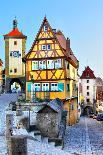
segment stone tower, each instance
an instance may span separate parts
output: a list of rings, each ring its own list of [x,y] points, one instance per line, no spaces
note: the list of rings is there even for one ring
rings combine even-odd
[[[25,66],[23,62],[22,63],[22,59],[25,55],[25,48],[27,36],[26,36],[21,32],[18,30],[17,25],[18,24],[16,19],[14,20],[13,21],[13,27],[12,31],[5,35],[4,34],[5,46],[5,67],[6,83],[6,90],[7,92],[11,90],[11,85],[15,82],[19,83],[21,87],[21,90],[25,90]]]

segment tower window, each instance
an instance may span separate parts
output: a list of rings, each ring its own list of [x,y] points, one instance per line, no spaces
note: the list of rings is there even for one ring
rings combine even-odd
[[[87,90],[89,90],[89,86],[87,86]]]
[[[87,92],[87,96],[89,96],[89,92]]]
[[[17,73],[17,69],[15,67],[14,72],[15,73]]]
[[[87,83],[89,83],[89,80],[87,80]]]
[[[90,102],[90,99],[85,100],[88,102]]]
[[[14,45],[17,45],[17,41],[14,41]]]

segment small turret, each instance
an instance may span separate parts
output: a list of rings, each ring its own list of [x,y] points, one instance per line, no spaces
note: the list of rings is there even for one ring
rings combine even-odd
[[[16,17],[13,21],[13,29],[16,29],[17,27],[18,21],[17,23]]]

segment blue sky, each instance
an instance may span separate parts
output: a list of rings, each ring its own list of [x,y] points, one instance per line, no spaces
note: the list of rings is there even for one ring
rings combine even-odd
[[[85,66],[89,65],[90,66],[92,70],[94,70],[96,76],[98,76],[103,77],[103,22],[103,0],[36,0],[5,0],[7,1],[1,0],[0,5],[0,57],[4,62],[5,54],[4,56],[5,51],[4,44],[3,35],[7,33],[12,30],[12,21],[16,15],[18,22],[18,27],[27,37],[26,52],[28,52],[37,33],[39,29],[41,23],[46,13],[46,15],[48,20],[52,28],[54,28],[62,30],[66,37],[69,37],[71,41],[71,47],[74,52],[80,63],[80,67],[79,72],[80,73],[84,70]]]

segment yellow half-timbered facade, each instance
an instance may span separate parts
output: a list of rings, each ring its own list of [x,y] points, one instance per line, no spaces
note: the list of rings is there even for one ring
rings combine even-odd
[[[57,98],[59,98],[63,100],[65,109],[68,110],[68,118],[67,123],[71,124],[75,123],[77,115],[77,95],[78,97],[77,90],[77,79],[78,61],[74,55],[70,47],[70,40],[64,36],[62,32],[60,30],[56,32],[56,29],[52,29],[48,21],[45,16],[43,21],[35,39],[30,50],[26,56],[24,58],[26,65],[26,99],[34,101],[34,99],[40,100],[47,99],[51,100]],[[70,123],[70,119],[71,117],[71,121]]]

